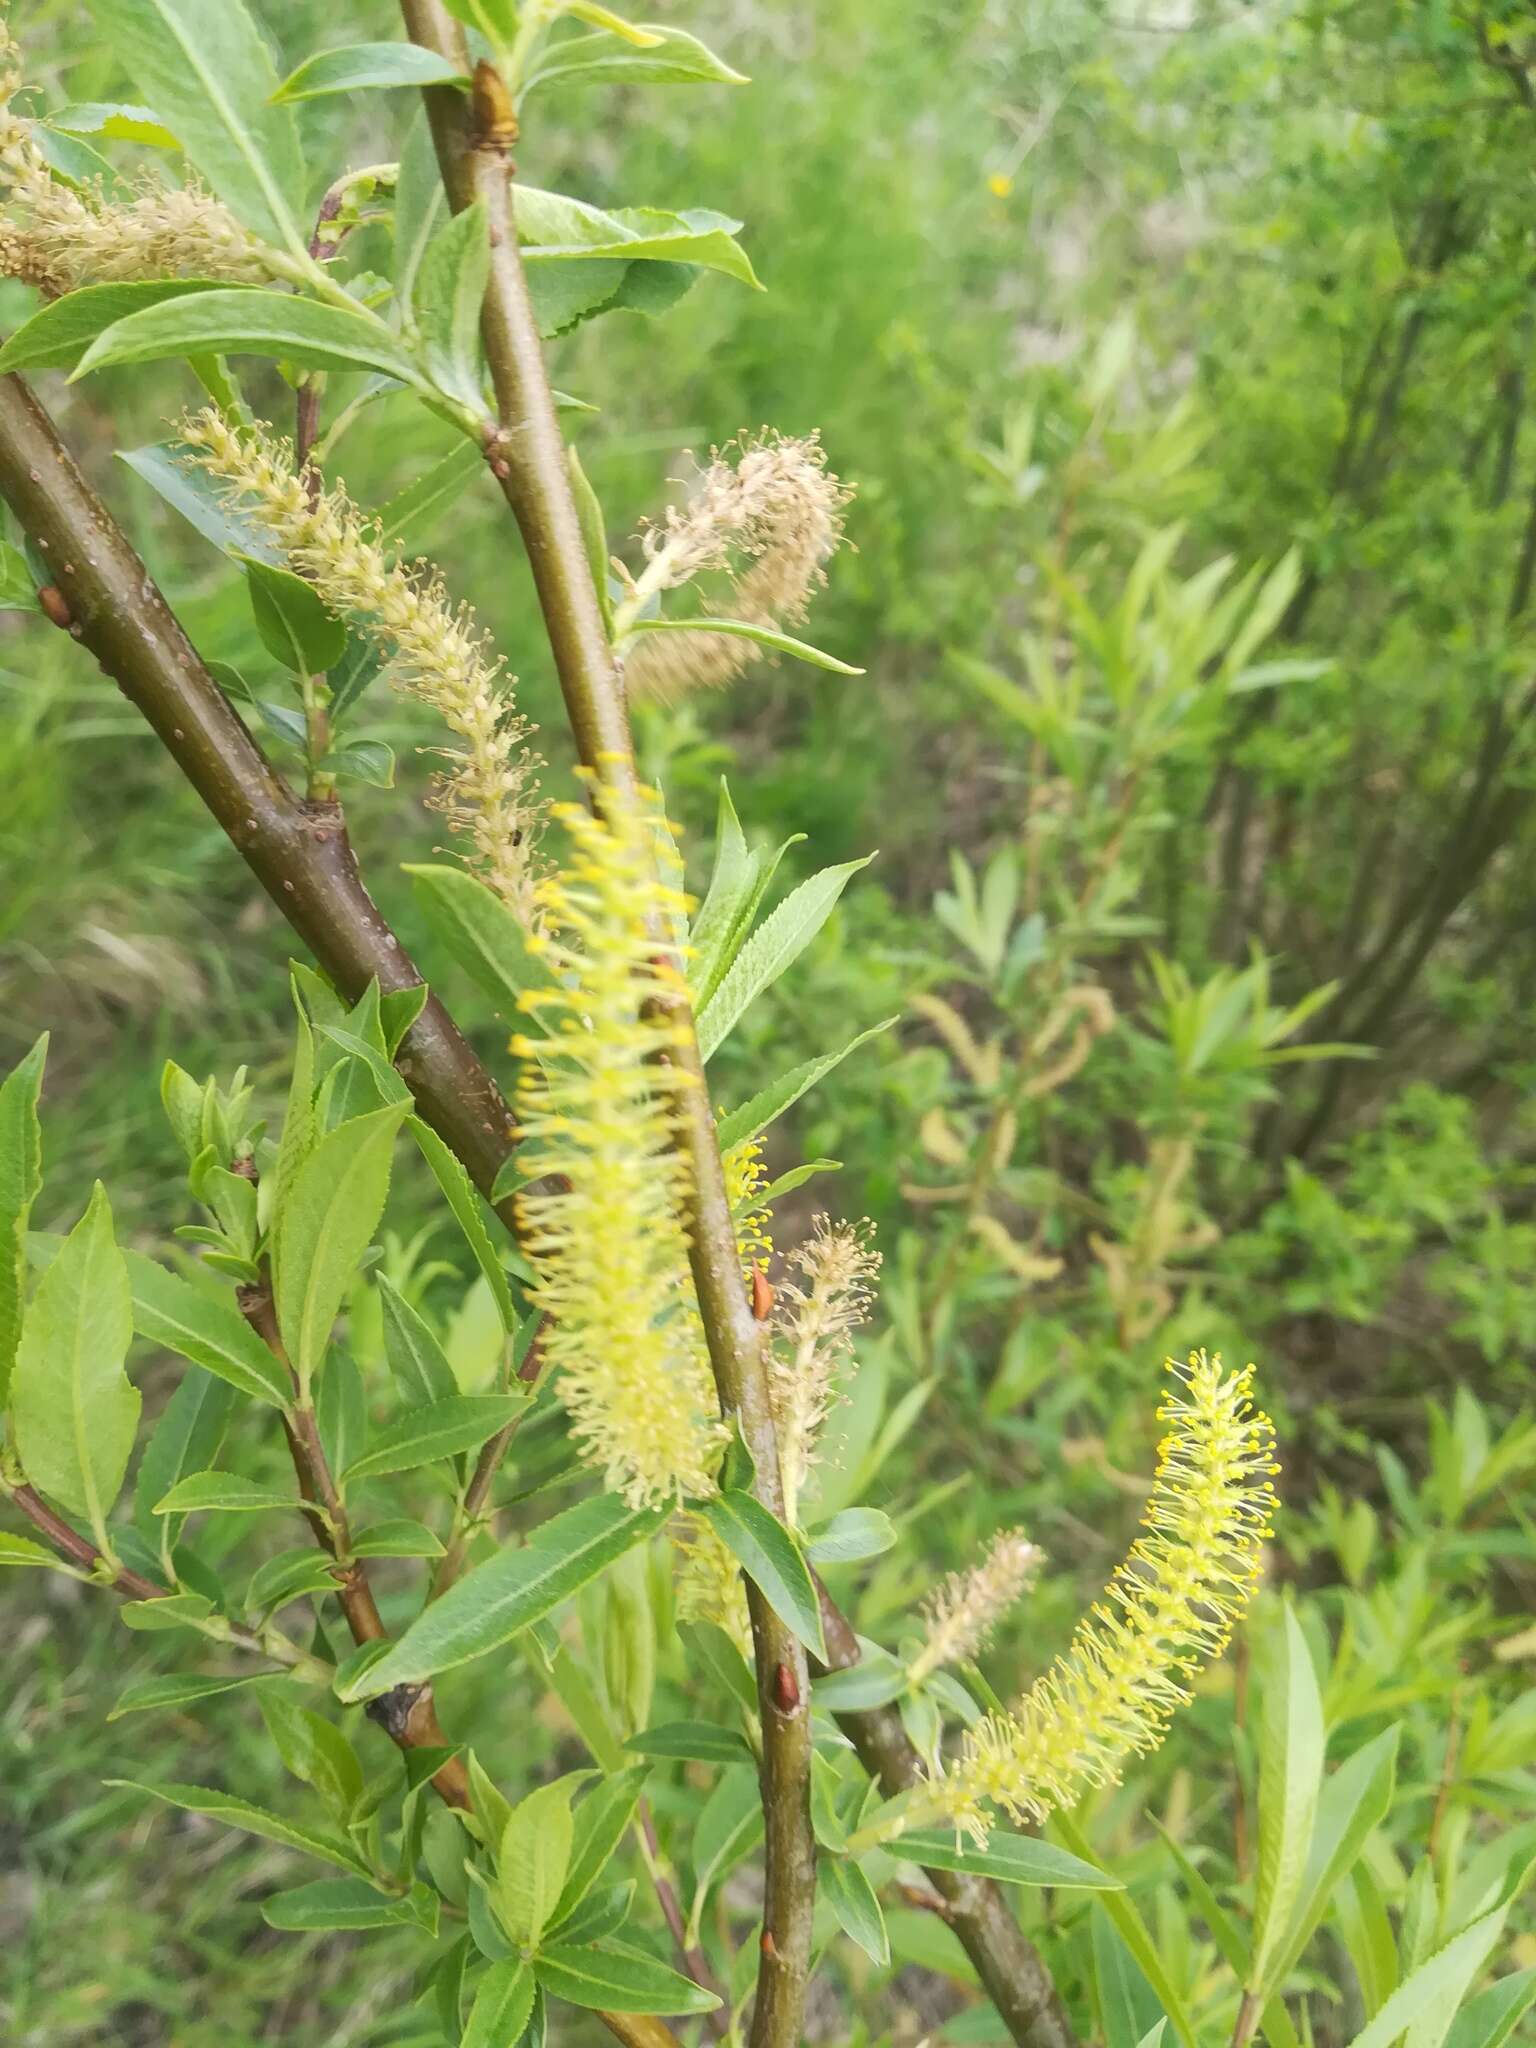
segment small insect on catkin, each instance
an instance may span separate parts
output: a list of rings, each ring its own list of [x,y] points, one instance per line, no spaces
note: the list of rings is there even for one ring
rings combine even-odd
[[[968,1734],[955,1770],[933,1787],[933,1803],[978,1840],[987,1837],[989,1803],[1028,1823],[1073,1802],[1086,1786],[1114,1782],[1127,1755],[1156,1748],[1200,1665],[1220,1654],[1253,1595],[1276,1504],[1273,1425],[1251,1402],[1253,1367],[1229,1375],[1202,1351],[1167,1367],[1184,1391],[1169,1390],[1158,1417],[1169,1423],[1141,1537],[1065,1653],[1007,1713],[990,1715]]]
[[[515,1038],[513,1049],[527,1064],[517,1103],[523,1169],[537,1183],[556,1175],[564,1186],[537,1186],[519,1198],[520,1238],[536,1270],[533,1301],[553,1319],[544,1339],[582,1454],[603,1472],[606,1484],[637,1507],[710,1495],[725,1438],[691,1281],[683,1216],[688,1170],[675,1141],[680,1095],[690,1078],[668,1060],[686,1027],[672,1020],[684,996],[680,964],[658,939],[651,920],[681,913],[684,900],[658,879],[658,847],[667,828],[653,792],[631,795],[604,787],[599,817],[577,806],[555,807],[574,849],[569,864],[537,890],[543,925],[529,947],[550,971],[549,987],[524,993],[521,1007],[545,1029]]]
[[[710,462],[695,473],[686,505],[669,508],[664,521],[646,531],[643,542],[647,560],[635,587],[647,595],[681,586],[712,570],[729,578],[729,593],[715,612],[759,627],[778,628],[804,623],[813,594],[826,580],[824,565],[843,541],[843,509],[853,495],[829,470],[817,435],[791,439],[767,429],[712,451]],[[625,681],[631,696],[667,697],[694,687],[726,684],[763,655],[755,642],[740,636],[702,631],[638,634],[625,653]]]
[[[334,486],[313,498],[297,468],[291,444],[261,431],[235,425],[211,407],[184,420],[180,432],[189,457],[220,484],[228,500],[267,532],[293,570],[307,578],[329,611],[362,627],[392,659],[395,682],[437,712],[459,744],[439,751],[449,765],[435,780],[432,803],[473,847],[471,866],[528,926],[536,920],[537,846],[544,823],[536,776],[542,763],[526,746],[532,729],[517,711],[504,666],[466,607],[451,605],[440,577],[422,575],[391,559],[343,489]]]

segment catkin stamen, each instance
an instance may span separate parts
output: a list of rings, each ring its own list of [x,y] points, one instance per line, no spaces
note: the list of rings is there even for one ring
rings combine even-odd
[[[813,1236],[790,1256],[790,1272],[780,1284],[770,1362],[770,1393],[776,1421],[787,1516],[792,1522],[815,1460],[817,1439],[834,1397],[838,1378],[852,1345],[852,1332],[868,1315],[881,1256],[871,1246],[868,1225],[831,1224],[818,1217]]]
[[[296,466],[291,444],[259,430],[237,427],[209,408],[185,420],[180,431],[192,458],[223,487],[225,495],[271,537],[291,567],[309,580],[328,610],[363,627],[392,658],[396,683],[436,711],[460,744],[439,751],[449,765],[435,780],[432,803],[472,845],[471,865],[530,928],[536,919],[537,846],[543,822],[536,775],[541,763],[525,744],[533,730],[516,710],[508,677],[468,607],[451,605],[440,577],[416,574],[388,555],[343,488],[333,486],[313,499]]]
[[[523,1007],[544,1029],[513,1041],[526,1064],[517,1103],[521,1164],[536,1186],[519,1198],[520,1237],[537,1272],[533,1300],[553,1318],[545,1339],[578,1444],[609,1486],[636,1507],[709,1496],[725,1439],[691,1280],[683,1215],[688,1186],[686,1160],[675,1142],[680,1094],[689,1077],[669,1060],[684,1027],[673,1021],[685,994],[680,964],[657,939],[654,921],[683,913],[684,900],[658,879],[658,836],[667,829],[653,794],[633,798],[605,788],[599,818],[574,805],[554,812],[574,843],[571,862],[537,891],[545,928],[529,943],[550,970],[550,986],[524,994]]]
[[[1156,1748],[1199,1667],[1220,1654],[1254,1593],[1275,1506],[1272,1424],[1251,1402],[1252,1366],[1230,1375],[1202,1351],[1167,1367],[1186,1392],[1169,1391],[1158,1416],[1172,1425],[1160,1448],[1159,1465],[1140,1538],[1064,1654],[1010,1711],[989,1716],[968,1733],[956,1768],[933,1788],[933,1802],[976,1839],[986,1839],[989,1803],[1028,1823],[1072,1803],[1086,1786],[1114,1782],[1126,1756]]]

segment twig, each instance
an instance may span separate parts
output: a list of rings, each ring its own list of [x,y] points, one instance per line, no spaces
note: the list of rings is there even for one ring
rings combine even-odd
[[[674,1887],[661,1866],[659,1842],[648,1802],[643,1799],[638,1803],[637,1814],[645,1859],[655,1893],[687,1975],[702,1988],[721,1998],[720,2009],[705,2015],[705,2026],[715,2040],[724,2040],[732,2030],[728,1992],[716,1975],[703,1951],[689,1943],[685,1921]]]
[[[572,494],[569,471],[517,240],[511,202],[509,147],[517,132],[510,97],[494,66],[479,64],[469,107],[458,93],[428,89],[425,95],[446,190],[456,211],[479,198],[488,212],[492,263],[481,323],[499,421],[487,441],[487,456],[524,540],[577,751],[602,786],[634,789],[635,771],[627,715]],[[761,1778],[765,1823],[765,1906],[758,1984],[751,2029],[752,2048],[799,2048],[810,1961],[816,1852],[809,1807],[811,1748],[808,1668],[804,1649],[754,1584],[747,1581],[763,1736]],[[783,1500],[761,1333],[746,1297],[716,1136],[696,1043],[690,1027],[676,1062],[692,1073],[682,1143],[691,1167],[691,1263],[722,1410],[739,1421],[756,1466],[755,1491],[765,1507],[782,1516]],[[411,38],[468,68],[463,27],[435,0],[402,0]]]

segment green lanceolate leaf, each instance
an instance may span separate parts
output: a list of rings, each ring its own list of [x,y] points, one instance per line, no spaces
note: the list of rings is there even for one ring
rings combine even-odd
[[[5,1404],[21,1329],[26,1268],[25,1243],[31,1209],[42,1182],[42,1149],[38,1106],[48,1041],[45,1033],[0,1085],[0,1410]]]
[[[480,1198],[460,1160],[429,1125],[413,1115],[408,1125],[452,1210],[490,1290],[508,1336],[516,1333],[522,1320],[513,1301],[504,1267],[486,1227]]]
[[[600,1496],[568,1509],[540,1527],[524,1545],[506,1548],[468,1573],[412,1623],[386,1654],[339,1695],[349,1701],[376,1696],[397,1684],[421,1680],[497,1648],[550,1611],[664,1523],[666,1508],[632,1510],[615,1496]]]
[[[1322,1704],[1311,1654],[1293,1609],[1288,1603],[1276,1634],[1264,1697],[1259,1740],[1258,1869],[1248,1990],[1258,1994],[1270,1981],[1271,1965],[1281,1951],[1297,1905],[1313,1835],[1326,1741]]]
[[[108,1721],[114,1721],[137,1711],[176,1710],[254,1682],[271,1674],[257,1672],[230,1676],[211,1676],[196,1674],[166,1674],[135,1683],[124,1690],[107,1716]]]
[[[520,1949],[535,1949],[555,1913],[567,1877],[573,1845],[572,1784],[564,1778],[536,1789],[514,1807],[505,1825],[497,1853],[497,1875],[494,1899],[498,1916],[511,1942]]]
[[[111,1784],[143,1792],[170,1805],[214,1819],[264,1839],[307,1852],[346,1871],[367,1877],[367,1867],[345,1841],[294,1823],[240,1799],[206,1788],[181,1783],[109,1780]]]
[[[35,615],[38,609],[38,585],[23,552],[7,543],[0,543],[0,610],[19,611]]]
[[[574,1811],[571,1849],[565,1877],[551,1921],[557,1926],[571,1915],[593,1887],[614,1854],[635,1813],[649,1769],[642,1764],[605,1776],[581,1801]]]
[[[381,1303],[386,1358],[393,1375],[414,1408],[452,1398],[459,1390],[452,1368],[438,1340],[419,1314],[382,1273],[376,1283]]]
[[[807,1560],[816,1565],[832,1565],[863,1561],[889,1551],[897,1543],[897,1532],[889,1517],[879,1510],[864,1508],[848,1508],[835,1515],[806,1545]]]
[[[383,1893],[365,1879],[317,1880],[264,1900],[261,1912],[268,1925],[284,1931],[307,1932],[355,1930],[360,1931],[419,1923],[419,1914],[413,1901]]]
[[[854,1051],[874,1037],[886,1031],[898,1020],[894,1016],[858,1034],[838,1051],[816,1057],[791,1070],[722,1120],[718,1135],[722,1150],[758,1135]]]
[[[468,2021],[458,2048],[512,2048],[521,2040],[532,2011],[536,1989],[535,1978],[527,1964],[515,1956],[491,1964],[479,1981]]]
[[[840,1927],[878,1966],[884,1967],[890,1960],[890,1945],[879,1901],[868,1879],[857,1863],[846,1857],[825,1854],[817,1861],[821,1892],[830,1905]]]
[[[705,209],[674,213],[660,209],[630,208],[604,211],[563,195],[520,185],[515,188],[516,221],[526,260],[535,270],[545,264],[577,261],[672,262],[720,271],[757,289],[762,289],[747,255],[734,238],[742,223]]]
[[[312,1545],[287,1550],[264,1561],[252,1575],[246,1591],[244,1605],[251,1613],[268,1614],[298,1598],[336,1592],[338,1585],[337,1568],[328,1553]]]
[[[629,630],[633,634],[706,632],[748,639],[772,653],[787,655],[831,672],[849,676],[863,675],[866,671],[846,663],[811,644],[779,631],[746,621],[709,615],[690,618],[667,619],[657,618],[635,620]]]
[[[1458,2013],[1446,2038],[1446,2048],[1503,2048],[1536,2000],[1536,1966],[1507,1975],[1467,2002]]]
[[[72,136],[97,136],[115,140],[131,141],[149,147],[178,151],[182,148],[181,140],[147,108],[131,104],[87,102],[70,104],[49,112],[47,122],[50,127]]]
[[[680,1721],[660,1724],[626,1739],[624,1747],[636,1755],[653,1759],[684,1760],[715,1764],[738,1764],[752,1762],[752,1751],[737,1731],[713,1723]]]
[[[795,1537],[749,1493],[728,1491],[702,1505],[701,1512],[785,1624],[824,1661],[826,1653],[820,1606],[813,1578]]]
[[[472,438],[460,437],[449,452],[387,502],[379,513],[380,536],[388,542],[408,541],[446,508],[459,505],[485,468],[484,449]]]
[[[403,871],[411,876],[417,903],[431,930],[497,1009],[515,1014],[520,991],[543,985],[543,974],[527,956],[524,929],[509,907],[480,880],[463,870],[437,865],[407,865]]]
[[[101,367],[210,353],[250,354],[288,361],[307,369],[364,370],[378,372],[421,389],[430,388],[396,338],[382,322],[360,306],[355,310],[252,287],[230,287],[179,296],[128,316],[102,332],[77,363],[71,382]]]
[[[437,388],[475,414],[486,412],[482,386],[479,321],[489,275],[490,253],[487,209],[479,199],[439,227],[423,253],[415,282],[413,313],[422,342],[426,371]]]
[[[477,1448],[527,1407],[526,1396],[453,1396],[411,1411],[374,1437],[367,1450],[343,1474],[347,1485],[399,1471],[412,1469]]]
[[[1008,1883],[1097,1890],[1120,1890],[1120,1881],[1084,1859],[1038,1839],[994,1827],[984,1849],[957,1842],[954,1833],[941,1830],[918,1830],[901,1835],[891,1846],[893,1852],[927,1867],[971,1872]]]
[[[180,444],[167,443],[117,451],[117,457],[211,544],[226,553],[275,563],[279,558],[277,548],[252,519],[225,504],[212,480],[182,458],[187,453]]]
[[[406,1518],[398,1518],[373,1524],[352,1534],[351,1553],[357,1557],[436,1557],[443,1554],[443,1545],[436,1535],[423,1524]]]
[[[0,1532],[0,1567],[36,1568],[62,1569],[60,1558],[32,1539],[9,1532]]]
[[[110,47],[126,67],[149,105],[165,120],[212,191],[258,236],[301,257],[306,253],[306,175],[292,110],[269,103],[278,82],[268,49],[243,0],[126,0],[90,0],[91,8]]]
[[[292,1400],[292,1384],[283,1366],[230,1301],[214,1296],[131,1250],[123,1254],[131,1291],[133,1324],[140,1336],[180,1355],[245,1394],[282,1408]]]
[[[97,1182],[86,1211],[43,1276],[29,1305],[16,1354],[12,1387],[12,1413],[18,1451],[29,1481],[68,1509],[86,1517],[104,1549],[106,1518],[120,1489],[134,1441],[141,1403],[123,1368],[132,1333],[131,1299],[126,1266],[114,1238],[110,1208],[104,1188]]]
[[[1486,1961],[1503,1928],[1508,1909],[1507,1902],[1476,1919],[1405,1978],[1366,2027],[1355,2036],[1348,2048],[1390,2048],[1406,2032],[1413,2048],[1438,2048],[1448,2033],[1456,2011]]]
[[[209,1471],[188,1475],[155,1504],[154,1513],[161,1514],[208,1512],[260,1512],[273,1509],[297,1508],[299,1503],[296,1496],[265,1486],[234,1473]]]
[[[1315,1829],[1297,1895],[1296,1906],[1283,1948],[1271,1965],[1264,1989],[1266,1994],[1278,1992],[1321,1921],[1341,1881],[1360,1856],[1372,1831],[1384,1820],[1392,1804],[1400,1729],[1396,1724],[1354,1753],[1323,1783],[1317,1804]]]
[[[346,627],[328,612],[310,583],[288,570],[253,561],[247,565],[247,582],[255,624],[267,652],[286,669],[300,676],[323,674],[343,658],[348,638]]]
[[[279,1326],[292,1365],[306,1387],[323,1358],[332,1327],[361,1258],[378,1227],[388,1193],[391,1150],[407,1105],[394,1102],[341,1124],[321,1138],[298,1169],[278,1215],[274,1233],[274,1287]]]
[[[825,869],[794,890],[748,939],[697,1018],[701,1057],[707,1060],[729,1034],[751,1003],[788,969],[825,924],[851,876],[867,865],[871,857]]]
[[[625,44],[602,32],[569,38],[549,45],[529,76],[527,90],[551,85],[576,86],[607,84],[745,84],[746,76],[733,70],[696,38],[680,30],[653,24],[644,25],[652,40],[643,48]]]
[[[907,1690],[906,1666],[879,1645],[864,1644],[862,1655],[857,1663],[832,1671],[814,1681],[813,1700],[816,1706],[828,1712],[856,1711],[886,1704],[900,1697]]]
[[[17,328],[0,351],[0,375],[46,368],[73,368],[96,338],[115,323],[162,301],[192,293],[224,288],[215,282],[192,279],[171,279],[84,286],[50,302]]]
[[[444,57],[409,41],[354,44],[323,51],[305,61],[284,80],[271,97],[276,104],[372,89],[387,89],[446,84],[468,85],[469,79]]]
[[[679,1973],[653,1960],[648,1954],[611,1941],[585,1946],[567,1946],[552,1942],[533,1962],[539,1983],[548,1994],[589,2009],[646,2014],[688,2015],[716,2010],[719,1999]]]
[[[212,1468],[219,1454],[235,1399],[234,1389],[222,1380],[201,1371],[184,1375],[155,1425],[139,1462],[134,1491],[135,1526],[146,1542],[159,1549],[168,1560],[180,1535],[180,1522],[155,1517],[154,1505],[187,1474]]]
[[[750,1851],[762,1835],[764,1825],[760,1789],[755,1768],[725,1769],[700,1812],[690,1848],[695,1880],[695,1891],[689,1935],[690,1944],[696,1940],[701,1915],[710,1892]]]

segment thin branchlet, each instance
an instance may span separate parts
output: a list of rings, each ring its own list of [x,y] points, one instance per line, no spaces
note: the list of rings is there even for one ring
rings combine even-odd
[[[1175,1709],[1190,1698],[1189,1683],[1201,1666],[1221,1653],[1252,1598],[1276,1503],[1273,1425],[1251,1402],[1252,1366],[1230,1375],[1202,1351],[1191,1354],[1187,1365],[1167,1364],[1183,1391],[1169,1389],[1158,1417],[1172,1425],[1160,1448],[1159,1464],[1140,1539],[1062,1656],[1008,1712],[990,1715],[967,1734],[957,1766],[933,1787],[930,1802],[979,1840],[987,1834],[989,1804],[1030,1823],[1075,1800],[1086,1786],[1115,1782],[1126,1757],[1158,1747]]]
[[[526,1065],[517,1103],[523,1168],[535,1182],[558,1176],[564,1186],[537,1185],[519,1198],[520,1238],[535,1268],[534,1304],[552,1318],[545,1341],[582,1455],[602,1470],[606,1484],[637,1506],[711,1494],[724,1438],[689,1266],[683,1218],[688,1182],[686,1159],[676,1144],[679,1096],[688,1078],[671,1060],[687,1027],[678,1014],[686,998],[680,963],[656,936],[656,920],[681,913],[685,901],[657,878],[659,837],[668,830],[653,793],[634,796],[609,788],[598,818],[575,806],[555,807],[572,844],[571,862],[537,890],[543,927],[529,943],[550,972],[549,986],[524,993],[521,1007],[544,1028],[513,1040]]]
[[[100,180],[68,183],[55,175],[36,137],[36,124],[9,104],[23,85],[21,52],[0,17],[0,254],[0,273],[38,286],[53,297],[87,284],[195,277],[230,283],[268,284],[281,270],[282,260],[250,234],[227,208],[193,180],[178,188],[142,179],[123,198],[107,192]]]
[[[190,457],[222,486],[225,496],[269,535],[291,567],[309,580],[328,610],[362,627],[392,659],[395,682],[437,712],[459,744],[439,752],[449,765],[435,780],[432,803],[471,845],[471,866],[531,928],[536,918],[537,847],[544,816],[536,779],[541,763],[526,745],[532,729],[517,711],[505,668],[467,607],[452,605],[440,578],[394,560],[339,485],[313,494],[286,440],[233,423],[211,407],[183,421],[181,435]]]
[[[918,1685],[935,1669],[972,1658],[987,1643],[997,1622],[1015,1605],[1040,1564],[1042,1553],[1018,1528],[996,1534],[981,1562],[966,1571],[948,1574],[923,1605],[927,1631],[924,1644],[910,1668],[911,1681]]]
[[[791,439],[766,429],[713,450],[708,464],[695,468],[685,505],[672,508],[641,536],[647,560],[635,587],[647,597],[717,571],[727,579],[727,594],[713,608],[718,615],[773,629],[802,624],[814,592],[826,582],[824,565],[843,540],[843,509],[853,494],[827,468],[817,435]],[[631,696],[668,697],[694,687],[726,684],[762,655],[755,643],[740,636],[701,631],[669,634],[638,634],[624,655],[626,684]]]

